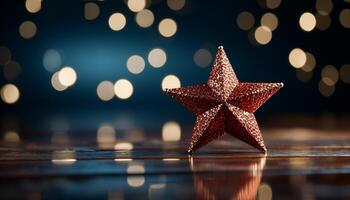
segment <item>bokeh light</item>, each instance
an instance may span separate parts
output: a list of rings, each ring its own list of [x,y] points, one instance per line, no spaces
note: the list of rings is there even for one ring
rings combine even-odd
[[[181,10],[185,5],[186,1],[187,0],[167,0],[167,4],[169,8],[175,11]]]
[[[33,38],[36,34],[37,30],[37,28],[34,22],[30,21],[24,21],[20,26],[19,28],[19,32],[21,36],[25,39],[29,39]]]
[[[168,75],[164,77],[161,84],[162,90],[165,91],[166,89],[170,89],[177,88],[181,87],[181,83],[178,77],[174,75]]]
[[[52,159],[51,162],[56,165],[70,165],[74,164],[77,160],[75,157],[75,152],[70,150],[64,150],[60,151],[54,151],[52,155]]]
[[[130,98],[133,93],[133,86],[131,82],[125,79],[121,79],[117,81],[116,82],[114,85],[114,92],[117,97],[121,99],[126,99]]]
[[[99,15],[100,14],[100,10],[99,6],[95,3],[91,2],[89,2],[85,4],[84,9],[84,16],[86,20],[92,20],[96,19]]]
[[[114,161],[119,162],[130,162],[134,159],[130,158],[115,158]]]
[[[177,31],[177,26],[176,22],[172,19],[168,18],[164,19],[159,23],[158,29],[160,34],[165,37],[172,37]]]
[[[310,52],[305,52],[306,54],[306,61],[303,67],[302,68],[303,71],[308,72],[312,71],[315,68],[316,64],[316,60],[313,54],[309,53]]]
[[[339,16],[339,20],[342,25],[346,28],[350,28],[350,9],[344,9],[340,12]]]
[[[255,19],[253,14],[247,11],[245,11],[241,12],[238,16],[237,15],[236,22],[239,28],[243,30],[247,30],[251,29],[254,25],[255,23]]]
[[[266,0],[266,7],[271,9],[275,9],[279,7],[281,3],[281,0]]]
[[[129,9],[133,12],[138,12],[144,9],[146,5],[146,0],[128,0],[127,3]]]
[[[32,13],[36,13],[40,11],[41,9],[42,0],[26,0],[25,2],[25,6],[28,12]]]
[[[302,49],[298,48],[294,48],[289,54],[289,61],[292,66],[296,68],[301,68],[305,65],[307,58],[306,54]]]
[[[333,8],[333,4],[332,0],[317,0],[316,3],[316,9],[320,15],[329,15],[331,12]]]
[[[129,71],[130,72],[134,74],[138,74],[140,73],[144,70],[145,66],[145,62],[143,58],[141,56],[137,55],[134,55],[130,57],[129,58],[127,61],[127,68]]]
[[[319,91],[324,97],[328,97],[332,96],[335,91],[335,87],[334,85],[330,85],[326,84],[323,80],[325,79],[323,79],[319,81],[318,87]]]
[[[339,79],[339,74],[337,68],[331,65],[328,65],[323,68],[321,73],[322,81],[329,86],[332,86],[336,84]]]
[[[4,46],[1,46],[0,49],[0,65],[5,65],[7,62],[11,60],[11,53],[10,49]]]
[[[179,141],[181,138],[181,129],[180,124],[174,121],[169,121],[165,123],[162,128],[162,137],[163,141],[170,142]]]
[[[254,35],[255,39],[259,44],[264,45],[268,44],[271,41],[272,37],[272,31],[268,28],[270,27],[265,26],[261,26],[259,27],[255,30]]]
[[[128,174],[143,174],[145,173],[145,169],[143,165],[137,164],[132,164],[128,166],[127,171]]]
[[[115,144],[114,149],[117,150],[127,150],[129,151],[133,149],[134,148],[132,143],[125,142],[122,142]]]
[[[258,195],[257,193],[258,199],[259,200],[272,200],[273,195],[271,187],[267,183],[263,183],[259,186],[258,191]]]
[[[331,19],[329,15],[321,15],[317,13],[315,16],[316,18],[316,26],[319,30],[323,31],[329,28],[331,24]]]
[[[67,87],[73,86],[77,79],[77,75],[75,71],[72,67],[67,66],[63,68],[58,72],[58,79],[61,84]]]
[[[302,30],[307,31],[305,32],[309,32],[311,31],[315,28],[316,24],[316,20],[315,16],[312,13],[306,12],[302,14],[299,19],[299,24]]]
[[[4,133],[3,140],[6,142],[12,143],[16,143],[20,142],[20,138],[19,134],[15,131],[8,131]]]
[[[155,48],[151,50],[148,55],[148,61],[152,67],[159,68],[161,67],[166,63],[167,57],[167,56],[164,50],[159,48]]]
[[[52,75],[51,80],[51,84],[54,89],[58,91],[63,91],[67,89],[68,87],[64,85],[61,84],[58,78],[58,73],[60,72],[56,72]]]
[[[276,15],[272,13],[267,13],[263,15],[260,22],[261,22],[261,25],[264,26],[268,27],[271,31],[273,31],[277,28],[279,23],[278,19]]]
[[[145,9],[137,13],[135,19],[137,23],[140,27],[145,28],[149,27],[153,24],[154,20],[154,16],[153,12],[147,9]]]
[[[345,83],[346,83],[350,84],[350,64],[346,64],[342,66],[339,71],[340,77],[341,80]]]
[[[21,67],[19,63],[15,61],[9,61],[3,68],[3,73],[4,77],[7,81],[11,82],[15,81],[21,72]]]
[[[20,92],[16,86],[12,84],[5,84],[1,89],[1,91],[0,92],[2,101],[8,104],[13,104],[17,102],[19,100],[20,96]]]
[[[124,28],[126,24],[126,20],[125,16],[121,13],[116,13],[112,14],[109,18],[109,22],[108,20],[109,26],[110,28],[115,31],[119,31],[123,29]]]
[[[143,185],[145,183],[145,179],[143,175],[141,174],[145,174],[145,167],[141,164],[129,164],[127,168],[127,174],[129,174],[128,179],[127,177],[127,182],[129,186],[135,187],[139,187]],[[139,176],[134,176],[137,175]]]
[[[114,84],[112,82],[108,81],[102,81],[102,82],[98,84],[97,89],[97,96],[103,101],[107,101],[111,100],[114,96],[115,95],[114,90]]]
[[[213,57],[209,50],[207,49],[200,49],[196,51],[194,55],[194,60],[195,64],[201,67],[206,67],[210,65],[212,61]]]
[[[143,176],[137,176],[131,175],[133,176],[128,176],[127,178],[127,182],[129,186],[134,187],[138,187],[142,186],[145,182],[145,177]]]
[[[47,71],[52,72],[56,71],[61,67],[62,63],[62,57],[60,53],[56,50],[54,49],[50,49],[46,51],[43,56],[43,65]]]
[[[113,127],[109,125],[103,125],[99,127],[97,133],[97,142],[99,146],[99,147],[104,148],[113,148],[114,144],[116,140],[116,133],[114,127]]]

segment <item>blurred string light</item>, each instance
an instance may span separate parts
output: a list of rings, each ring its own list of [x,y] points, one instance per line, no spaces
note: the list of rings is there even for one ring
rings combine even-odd
[[[350,64],[346,64],[342,66],[339,71],[340,77],[341,80],[345,83],[350,84]]]
[[[30,39],[32,38],[36,35],[37,29],[37,28],[34,22],[30,21],[25,21],[20,25],[19,29],[19,32],[22,38],[26,39]]]
[[[20,138],[19,134],[15,131],[8,131],[4,133],[3,140],[6,142],[12,143],[16,143],[20,142]]]
[[[258,189],[258,195],[257,193],[258,199],[259,200],[272,200],[273,195],[272,190],[270,185],[266,183],[261,183]]]
[[[175,35],[177,31],[177,26],[176,22],[172,19],[168,18],[164,18],[159,24],[158,29],[160,34],[165,37],[171,37]]]
[[[58,70],[62,65],[62,57],[60,53],[57,50],[53,49],[49,49],[44,53],[43,58],[43,65],[48,72],[53,72]]]
[[[328,65],[323,68],[321,74],[323,84],[324,83],[329,86],[332,86],[336,84],[339,79],[339,74],[337,68],[331,65]]]
[[[275,9],[279,7],[281,3],[281,0],[266,0],[266,7],[271,9]]]
[[[133,12],[138,12],[142,10],[146,7],[146,0],[128,0],[127,3],[129,9]]]
[[[117,97],[121,99],[127,99],[131,97],[133,93],[133,86],[131,82],[126,79],[121,79],[117,81],[116,82],[114,85],[114,92]]]
[[[99,15],[100,14],[100,10],[99,6],[95,3],[91,2],[89,2],[84,5],[84,16],[86,20],[92,20],[96,19]]]
[[[123,29],[124,28],[126,24],[126,20],[125,16],[121,13],[116,13],[112,14],[109,18],[109,19],[108,23],[111,29],[115,31],[119,31]]]
[[[212,61],[213,57],[210,51],[207,49],[202,48],[202,49],[197,50],[194,55],[194,60],[195,64],[201,67],[206,67],[210,65]]]
[[[64,150],[62,151],[54,151],[52,156],[52,160],[51,160],[53,164],[60,165],[69,165],[73,164],[78,160],[75,157],[75,152],[70,150]]]
[[[17,102],[19,100],[20,96],[20,92],[16,86],[12,84],[6,84],[1,88],[0,93],[2,101],[8,104],[13,104]]]
[[[265,13],[262,17],[260,21],[261,25],[264,26],[268,27],[271,31],[273,31],[277,28],[279,23],[278,19],[276,15],[272,13]]]
[[[178,141],[181,139],[181,129],[180,124],[174,121],[169,121],[165,123],[162,128],[162,137],[163,141],[167,142],[171,142]]]
[[[326,84],[323,80],[325,79],[321,79],[319,82],[318,87],[319,91],[321,94],[322,95],[326,97],[330,97],[335,91],[335,87],[334,85],[330,85]]]
[[[317,12],[321,15],[329,15],[331,12],[333,8],[333,4],[332,0],[317,0],[316,3],[316,8]]]
[[[168,75],[163,78],[161,85],[163,91],[167,90],[165,89],[170,89],[177,88],[181,87],[181,83],[178,77],[174,75],[170,74],[172,75]]]
[[[313,30],[316,26],[316,20],[315,16],[311,13],[310,12],[306,12],[302,14],[299,19],[299,24],[302,30],[303,30],[307,32],[309,32]]]
[[[163,66],[166,62],[167,58],[167,56],[164,50],[159,48],[155,48],[151,50],[148,55],[148,61],[152,67],[159,68]]]
[[[9,61],[3,68],[3,73],[4,77],[7,81],[11,82],[15,81],[21,72],[21,67],[19,63],[15,61]]]
[[[56,72],[52,75],[51,80],[51,84],[54,89],[58,91],[63,91],[67,89],[68,87],[61,84],[58,78],[58,72]]]
[[[77,79],[77,75],[75,71],[72,67],[68,66],[67,66],[63,68],[58,72],[58,79],[61,84],[67,87],[73,86]]]
[[[316,20],[316,25],[317,29],[318,29],[322,31],[323,31],[329,28],[331,24],[331,19],[329,15],[321,15],[317,13],[315,16]]]
[[[102,125],[98,128],[97,133],[97,142],[100,148],[105,148],[103,149],[109,148],[113,148],[116,141],[116,133],[114,127],[113,127],[109,125]]]
[[[350,9],[344,9],[340,12],[339,16],[339,20],[342,26],[344,26],[346,28],[350,28]]]
[[[306,54],[302,49],[298,48],[294,48],[289,54],[289,61],[291,65],[295,68],[301,68],[305,65],[307,58]]]
[[[145,66],[145,62],[143,58],[141,56],[137,55],[134,55],[128,58],[127,63],[126,63],[128,71],[134,74],[138,74],[142,72],[144,70]]]
[[[255,39],[259,44],[264,45],[268,44],[271,41],[272,37],[272,32],[269,27],[265,26],[261,26],[256,29],[255,30],[254,35]]]
[[[133,149],[134,148],[132,143],[126,142],[120,142],[116,144],[115,143],[114,149],[117,150],[125,150],[129,151]]]
[[[40,11],[42,6],[41,3],[42,5],[42,0],[26,0],[25,2],[25,6],[28,12],[32,13],[36,13]]]
[[[186,1],[187,0],[167,0],[167,4],[169,8],[175,11],[181,10],[185,5]]]
[[[0,65],[5,65],[7,62],[11,60],[11,53],[10,49],[4,46],[1,46],[0,49]]]
[[[236,21],[237,24],[240,29],[245,30],[249,30],[253,27],[255,23],[255,19],[253,14],[247,11],[243,11],[237,16]]]
[[[114,96],[115,95],[114,90],[114,84],[112,82],[108,81],[102,81],[102,82],[98,84],[97,89],[97,96],[103,101],[107,101],[111,100]]]
[[[140,27],[145,28],[149,27],[153,24],[154,20],[154,16],[153,12],[147,9],[145,9],[137,13],[135,18],[136,22]]]

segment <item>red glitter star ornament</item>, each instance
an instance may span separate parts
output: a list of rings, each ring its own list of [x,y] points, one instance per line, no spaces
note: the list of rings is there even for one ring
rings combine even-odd
[[[253,113],[283,86],[283,83],[243,83],[239,82],[222,46],[220,46],[217,53],[207,84],[173,89],[167,89],[166,93],[178,101],[183,105],[196,114],[196,120],[188,152],[191,153],[196,150],[214,140],[222,136],[226,133],[231,135],[264,152],[267,150],[264,144],[262,136]]]

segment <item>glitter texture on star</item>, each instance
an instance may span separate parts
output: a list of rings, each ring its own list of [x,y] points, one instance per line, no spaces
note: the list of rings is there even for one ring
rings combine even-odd
[[[257,122],[253,113],[282,87],[284,83],[249,83],[239,82],[222,46],[220,46],[211,70],[207,84],[194,86],[171,89],[167,89],[166,93],[182,104],[196,115],[196,121],[193,130],[192,137],[188,152],[191,153],[214,140],[219,138],[226,133],[233,136],[266,153],[266,148],[259,128]]]

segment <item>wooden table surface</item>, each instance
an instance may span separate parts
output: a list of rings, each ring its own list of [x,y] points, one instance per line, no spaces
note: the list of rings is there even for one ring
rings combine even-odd
[[[132,150],[124,144],[131,141],[124,139],[116,140],[119,145],[115,150],[115,143],[97,143],[95,138],[89,137],[79,137],[73,138],[69,141],[56,141],[41,139],[23,139],[19,142],[1,142],[0,155],[0,189],[1,199],[106,199],[110,200],[119,199],[258,199],[262,200],[275,199],[350,199],[350,134],[346,131],[341,131],[302,129],[287,129],[264,129],[264,137],[268,150],[266,155],[230,137],[226,137],[214,142],[197,152],[192,156],[187,155],[186,150],[188,143],[188,138],[184,138],[179,142],[165,142],[155,137],[146,137],[141,141],[132,141]]]

